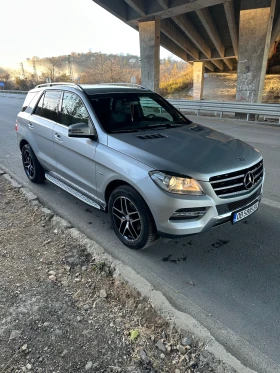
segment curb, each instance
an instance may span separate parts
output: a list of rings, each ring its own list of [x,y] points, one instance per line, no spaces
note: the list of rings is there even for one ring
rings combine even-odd
[[[152,304],[155,310],[170,323],[176,326],[177,330],[186,332],[204,344],[204,348],[212,365],[217,367],[216,372],[223,373],[258,373],[247,367],[231,354],[213,337],[209,331],[191,316],[175,309],[161,292],[156,290],[147,280],[137,273],[131,268],[117,260],[105,252],[104,248],[92,240],[75,228],[66,220],[57,215],[52,211],[43,206],[39,201],[38,197],[32,192],[25,188],[11,177],[7,172],[0,169],[0,177],[2,176],[10,183],[12,187],[19,190],[24,196],[29,204],[35,209],[40,209],[45,215],[57,232],[63,232],[67,234],[72,238],[79,240],[81,244],[85,246],[89,253],[101,260],[105,260],[112,264],[115,269],[115,277],[119,277],[131,287],[135,289]]]

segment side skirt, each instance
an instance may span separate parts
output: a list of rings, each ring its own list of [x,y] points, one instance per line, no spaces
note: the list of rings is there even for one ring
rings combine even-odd
[[[74,196],[85,203],[97,209],[105,211],[106,207],[106,203],[102,201],[93,195],[87,192],[73,183],[59,175],[54,172],[50,171],[45,173],[45,176],[47,180]]]

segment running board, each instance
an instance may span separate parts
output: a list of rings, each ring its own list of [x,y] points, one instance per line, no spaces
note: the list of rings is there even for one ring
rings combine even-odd
[[[50,171],[45,173],[45,176],[47,180],[74,196],[85,203],[97,209],[102,210],[104,211],[106,207],[106,204],[91,194],[85,191],[81,188],[77,186],[73,183],[59,175],[54,172]]]

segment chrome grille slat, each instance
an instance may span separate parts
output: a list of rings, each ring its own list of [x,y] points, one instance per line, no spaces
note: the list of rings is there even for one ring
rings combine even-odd
[[[211,184],[223,182],[237,179],[245,176],[245,174],[244,174],[234,177],[222,179],[215,181],[211,182]]]
[[[229,173],[224,173],[226,174],[214,176],[210,178],[210,182],[213,189],[217,196],[221,198],[228,198],[233,197],[239,194],[240,195],[244,194],[244,192],[250,192],[258,186],[262,182],[263,176],[263,159],[256,164],[250,167]],[[247,172],[251,172],[254,177],[254,183],[250,189],[246,189],[243,181],[246,176]],[[240,182],[243,177],[242,183],[238,182],[238,179]]]
[[[237,184],[236,184],[228,186],[223,187],[215,188],[215,191],[227,189],[233,188],[234,187],[243,185],[243,183],[239,183]]]

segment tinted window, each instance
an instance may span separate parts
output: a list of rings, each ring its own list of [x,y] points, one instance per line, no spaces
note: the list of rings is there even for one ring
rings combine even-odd
[[[60,91],[46,91],[44,95],[41,98],[35,110],[34,114],[41,116],[54,121],[57,121],[57,114],[58,104],[60,96]]]
[[[34,106],[36,104],[36,100],[33,100],[35,97],[36,96],[41,92],[39,91],[35,92],[29,92],[26,97],[22,107],[21,111],[25,111],[26,110],[29,105],[30,107],[31,102],[32,102]]]
[[[73,93],[67,92],[65,92],[63,96],[61,111],[60,115],[59,116],[59,123],[60,123],[66,126],[69,126],[76,123],[84,123],[88,124],[89,116],[89,115],[85,106],[81,98],[77,95]]]
[[[124,131],[131,131],[144,130],[153,127],[160,127],[171,128],[175,126],[185,125],[191,123],[191,122],[160,96],[154,93],[134,93],[121,93],[103,94],[91,95],[90,98],[91,103],[97,117],[105,130],[110,133]]]

